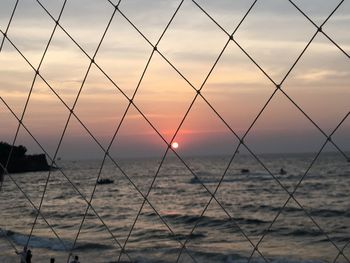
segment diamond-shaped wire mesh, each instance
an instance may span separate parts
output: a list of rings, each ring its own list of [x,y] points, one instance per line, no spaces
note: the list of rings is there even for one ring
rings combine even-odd
[[[85,222],[98,226],[105,231],[105,247],[114,247],[110,258],[117,261],[135,261],[140,257],[155,260],[144,251],[138,253],[138,241],[134,234],[149,230],[159,235],[158,247],[176,251],[175,256],[163,255],[166,261],[209,261],[200,254],[208,249],[201,246],[197,234],[210,215],[229,229],[229,233],[215,232],[226,240],[226,247],[238,248],[236,242],[245,243],[246,257],[239,262],[270,262],[275,248],[277,255],[287,255],[291,247],[284,247],[274,239],[274,228],[296,217],[288,218],[289,210],[299,214],[296,223],[323,238],[325,251],[334,253],[324,258],[329,262],[349,262],[349,237],[342,240],[332,233],[331,222],[324,224],[301,193],[312,170],[322,166],[323,154],[329,146],[342,157],[344,163],[349,161],[345,145],[338,143],[334,136],[345,126],[349,116],[348,59],[347,45],[341,43],[347,33],[342,23],[339,30],[335,25],[343,18],[333,19],[338,14],[347,10],[347,1],[330,1],[320,14],[313,15],[311,8],[319,4],[314,1],[204,1],[200,0],[164,1],[72,1],[17,0],[1,2],[1,29],[0,64],[2,77],[0,81],[1,119],[0,135],[11,141],[12,147],[5,163],[0,163],[3,174],[1,188],[13,183],[19,193],[18,200],[3,200],[3,204],[20,201],[30,206],[15,206],[15,209],[31,209],[31,216],[27,221],[28,227],[22,243],[11,238],[11,234],[0,228],[2,236],[15,251],[19,246],[35,244],[38,229],[49,229],[56,245],[61,247],[69,261],[81,243],[88,242],[93,235]],[[298,119],[313,135],[315,147],[307,150],[317,153],[300,163],[303,172],[290,183],[280,176],[254,145],[254,133],[258,126],[274,126],[269,121],[276,118],[289,129],[288,117]],[[273,213],[266,214],[255,233],[240,221],[241,210],[260,202],[259,196],[250,196],[244,205],[238,202],[240,190],[234,188],[237,200],[229,199],[222,188],[239,167],[242,151],[248,155],[250,164],[266,174],[269,196],[274,207]],[[181,154],[171,143],[195,127],[201,133],[201,120],[221,129],[228,140],[221,143],[217,138],[208,136],[206,152],[212,154],[223,149],[229,152],[229,158],[223,159],[210,185],[198,170],[195,160]],[[37,188],[29,188],[23,180],[6,171],[14,153],[14,146],[23,141],[31,141],[34,148],[44,153],[50,164],[59,168],[36,178],[38,184]],[[123,230],[111,220],[99,200],[108,198],[97,186],[100,179],[111,173],[118,179],[118,190],[123,193],[116,199],[118,211],[127,210],[133,215],[128,218],[117,218],[127,227]],[[69,151],[75,156],[73,148],[83,144],[87,152],[95,152],[102,161],[87,171],[83,183],[60,162],[60,157]],[[118,158],[126,151],[133,158],[149,147],[142,139],[133,145],[134,151],[122,139],[132,130],[142,130],[157,147],[160,158],[151,163],[141,161],[132,164]],[[178,167],[183,167],[184,175],[195,181],[195,188],[173,182],[174,186],[169,192],[161,192],[163,184]],[[192,207],[195,218],[188,221],[185,227],[178,225],[166,211],[181,211],[182,207],[177,206],[177,198]],[[328,53],[319,59],[324,63],[322,72],[307,71],[314,61],[307,56],[313,52],[320,57],[322,45],[336,54],[339,61],[332,61],[327,69]],[[62,195],[73,196],[71,201],[60,206],[60,211],[53,211],[50,205],[55,204],[55,189],[60,189]],[[32,40],[25,31],[27,10],[37,18],[32,26],[36,31]],[[218,96],[224,97],[227,104],[247,105],[247,113],[235,111],[215,101]],[[322,79],[329,92],[319,92],[308,83],[317,78]],[[10,90],[18,78],[28,87],[23,95]],[[129,167],[134,165],[152,175],[140,181]],[[284,141],[280,138],[266,136],[267,148]],[[74,213],[76,220],[62,222],[59,213]],[[337,63],[345,69],[337,73],[332,67],[332,63]],[[101,129],[95,119],[99,119],[107,131],[100,137]],[[213,250],[223,248],[208,237]],[[97,262],[100,253],[96,252],[87,262]],[[246,89],[246,93],[235,90],[229,85],[241,86]],[[22,76],[13,75],[11,66],[20,71]],[[326,127],[322,121],[328,117],[333,121]],[[221,85],[217,76],[224,76],[226,83]],[[163,85],[167,80],[175,81],[171,87]],[[159,121],[159,113],[165,115],[168,120]],[[337,76],[340,87],[332,80],[331,76]],[[195,194],[202,197],[198,200],[187,197]],[[299,133],[286,140],[298,140]],[[298,44],[281,45],[284,40]],[[36,52],[30,52],[28,46],[33,45]],[[259,87],[254,96],[251,87]],[[350,189],[337,187],[341,193]],[[145,224],[149,217],[154,225]],[[69,228],[69,235],[60,228]],[[348,199],[342,200],[349,207]],[[175,108],[177,116],[171,115]],[[276,17],[268,16],[271,11]],[[2,218],[8,220],[5,212]],[[336,226],[345,229],[350,226]],[[317,113],[323,111],[321,118]],[[175,193],[180,189],[183,194]]]

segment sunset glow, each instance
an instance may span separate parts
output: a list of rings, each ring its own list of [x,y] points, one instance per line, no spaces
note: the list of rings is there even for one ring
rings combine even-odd
[[[234,38],[238,45],[230,41],[212,71],[211,69],[227,41],[227,35],[191,1],[186,0],[157,46],[158,52],[153,53],[153,48],[135,28],[117,11],[95,57],[96,66],[92,65],[86,80],[83,82],[90,60],[70,38],[60,29],[56,30],[40,68],[42,78],[36,78],[23,122],[48,151],[54,153],[60,133],[65,125],[70,109],[76,100],[75,113],[88,130],[71,122],[63,139],[62,155],[70,155],[74,151],[87,147],[81,154],[88,158],[100,156],[93,141],[86,134],[92,133],[106,148],[119,125],[116,141],[125,155],[144,152],[157,154],[174,135],[176,129],[186,145],[182,150],[187,153],[198,155],[208,152],[231,153],[233,144],[237,141],[232,131],[242,137],[249,128],[245,141],[257,151],[281,152],[314,151],[313,146],[318,145],[323,135],[308,119],[312,119],[326,134],[331,133],[349,109],[350,92],[348,85],[350,79],[348,58],[320,32],[307,47],[308,42],[317,29],[287,1],[269,1],[263,4],[258,2],[236,32]],[[6,40],[0,54],[0,95],[10,108],[0,102],[0,140],[10,141],[17,124],[11,110],[20,118],[33,80],[34,71],[16,50],[20,50],[32,65],[38,65],[55,23],[37,4],[20,4],[7,35],[15,47]],[[60,23],[92,58],[112,11],[110,3],[102,1],[86,1],[84,12],[77,14],[80,5],[73,1],[64,10]],[[141,31],[153,45],[157,42],[177,6],[175,0],[165,4],[158,0],[153,2],[156,7],[136,1],[121,1],[119,8]],[[199,4],[220,23],[227,32],[232,32],[250,6],[252,1],[229,1],[225,4],[201,0]],[[341,30],[350,19],[342,8],[322,27],[344,51],[350,44],[349,35],[343,35]],[[331,1],[319,1],[317,10],[305,1],[305,8],[312,18],[325,19],[334,7]],[[346,120],[333,136],[335,141],[344,145],[344,149],[350,148],[348,136],[350,129],[349,120]],[[0,29],[5,32],[12,6],[5,1],[0,3]],[[24,130],[18,134],[17,142],[27,145],[34,152],[41,150]],[[282,89],[297,105],[293,103],[279,90],[270,98],[275,89],[274,82],[279,84],[306,46],[305,52],[282,84]],[[59,13],[59,4],[51,3],[51,11]],[[181,121],[195,97],[193,105],[183,122]],[[201,87],[201,96],[196,97],[196,90]],[[173,141],[171,147],[175,149],[180,146]],[[133,105],[128,108],[129,101],[133,96]],[[259,114],[269,99],[268,107]],[[303,109],[306,115],[301,114],[297,107]],[[261,68],[251,62],[249,55]],[[254,122],[257,114],[262,115]],[[154,17],[150,21],[144,17]]]

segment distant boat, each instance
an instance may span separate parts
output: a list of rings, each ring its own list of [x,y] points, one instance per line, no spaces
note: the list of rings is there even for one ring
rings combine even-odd
[[[200,179],[199,181],[198,177],[192,177],[190,181],[190,183],[194,184],[199,183],[200,183]]]
[[[248,173],[251,171],[248,169],[241,169],[241,173],[244,174]]]
[[[284,175],[288,173],[282,168],[281,168],[279,173],[280,175]]]
[[[105,179],[99,179],[97,182],[97,184],[110,184],[114,183],[114,180],[112,180],[107,178]]]

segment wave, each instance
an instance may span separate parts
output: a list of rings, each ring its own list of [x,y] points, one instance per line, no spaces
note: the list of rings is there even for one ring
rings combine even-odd
[[[32,235],[30,241],[30,247],[37,248],[44,248],[57,251],[63,251],[67,250],[67,248],[71,246],[71,242],[64,240],[62,240],[62,242],[56,238],[39,237],[34,235]],[[0,237],[4,237],[8,238],[16,244],[20,246],[24,246],[27,244],[28,238],[30,236],[10,230],[2,230],[1,233]]]
[[[224,252],[219,249],[211,250],[209,246],[208,249],[200,250],[194,248],[188,245],[182,253],[180,260],[182,262],[194,262],[189,258],[189,254],[198,262],[217,263],[215,262],[232,263],[247,263],[250,255],[250,251],[232,250],[229,252]],[[156,246],[151,249],[144,249],[139,247],[133,250],[133,256],[134,262],[151,263],[167,263],[174,262],[180,252],[180,248],[176,248],[172,247],[167,248],[157,247]],[[265,262],[274,263],[325,263],[328,261],[323,261],[319,259],[310,259],[293,256],[268,256],[264,254],[266,261],[260,256],[255,256],[251,259],[250,263],[267,263]],[[154,250],[158,251],[156,255],[151,252]],[[115,261],[108,263],[116,263]]]
[[[288,233],[285,234],[288,236],[320,236],[324,234],[319,230],[313,229],[297,229],[292,231],[291,231]]]
[[[209,262],[243,263],[247,262],[247,253],[243,253],[240,251],[235,251],[235,253],[219,252],[210,252],[194,250],[188,248],[192,256],[200,261]],[[72,242],[68,240],[64,240],[66,248],[65,248],[58,239],[51,238],[32,236],[30,244],[30,248],[41,248],[59,251],[65,251],[72,246]],[[139,249],[133,250],[136,256],[137,262],[173,262],[162,259],[163,253],[178,255],[179,250],[174,248],[170,249],[165,249],[154,247],[159,252],[155,259],[153,253],[149,254],[149,260],[147,259],[147,255],[151,250],[139,247]],[[137,239],[132,241],[135,242],[153,239],[157,239],[170,238],[168,231],[155,230],[151,231],[143,229],[139,232],[135,232]],[[26,235],[9,230],[2,230],[0,233],[0,239],[4,234],[16,244],[23,247],[26,244],[28,236]],[[324,263],[324,261],[303,259],[293,259],[290,257],[269,257],[267,262],[276,263]],[[112,246],[96,243],[78,243],[75,249],[81,251],[114,249]],[[198,233],[190,237],[193,239],[205,237],[205,234]],[[251,261],[253,263],[266,263],[262,258],[256,258]],[[182,240],[188,236],[177,235],[175,239]],[[293,234],[303,235],[303,232]]]
[[[55,251],[69,251],[73,245],[73,241],[55,238],[43,237],[32,235],[30,239],[29,246],[33,248],[42,248]],[[29,236],[24,234],[9,230],[0,229],[0,238],[7,238],[19,246],[26,246]],[[78,242],[74,249],[78,250],[99,249],[109,249],[113,247],[102,244],[96,243],[90,243]]]
[[[273,180],[273,179],[270,174],[266,173],[262,173],[256,172],[254,173],[250,172],[248,173],[227,174],[223,180],[223,183],[231,183],[256,180],[262,181],[269,180]],[[220,176],[216,176],[212,174],[199,172],[201,173],[196,173],[197,177],[193,176],[189,181],[189,183],[194,184],[198,184],[202,183],[205,184],[218,183],[221,177],[221,174]]]
[[[196,251],[189,249],[189,252],[193,255],[195,259],[199,260],[199,262],[214,262],[237,263],[247,263],[249,258],[246,252],[236,251],[238,252],[232,253],[206,252],[204,251]],[[308,259],[296,258],[292,256],[286,257],[275,256],[273,257],[266,257],[266,261],[260,257],[253,257],[250,262],[253,263],[264,263],[268,262],[273,263],[325,263],[325,261],[314,259]],[[174,251],[174,253],[178,253],[178,251]]]
[[[44,215],[48,218],[61,219],[61,220],[64,219],[81,218],[85,215],[84,214],[83,212],[69,211],[63,212],[65,211],[58,211],[52,210],[50,211],[45,211]],[[30,213],[30,215],[35,216],[37,215],[37,211],[36,210],[32,210]]]
[[[100,250],[111,249],[113,248],[113,246],[105,245],[106,244],[92,243],[79,243],[75,246],[75,250],[87,250],[96,249]]]
[[[229,218],[223,219],[213,217],[205,216],[200,217],[199,215],[195,215],[177,214],[173,214],[169,214],[161,215],[164,219],[173,223],[176,224],[191,225],[195,223],[199,220],[198,226],[203,227],[218,227],[222,228],[224,227],[231,228],[236,223],[240,224],[253,225],[258,225],[270,223],[267,221],[255,218],[250,218],[238,217],[230,219]],[[156,213],[151,212],[144,215],[148,217],[157,217]]]
[[[205,239],[207,235],[208,231],[215,230],[223,230],[232,233],[239,233],[240,231],[236,224],[244,228],[249,233],[252,235],[262,235],[271,222],[270,221],[252,217],[236,217],[231,220],[230,218],[223,219],[206,216],[201,217],[197,215],[171,214],[162,215],[166,221],[174,225],[181,225],[182,227],[191,229],[197,222],[197,235],[190,236],[193,239]],[[282,226],[275,226],[269,230],[270,235],[299,238],[315,238],[319,241],[323,241],[320,239],[325,235],[322,231],[316,228],[306,228],[301,226],[297,226],[293,224],[285,224]],[[150,238],[161,238],[172,237],[162,233],[159,237],[158,232],[154,237],[152,233],[143,233],[143,237],[149,235]],[[145,215],[153,220],[157,215],[151,212],[149,213],[145,213]],[[187,237],[180,235],[175,236],[180,240]],[[297,209],[290,209],[293,211],[300,211]],[[141,235],[139,240],[142,240]]]
[[[344,210],[328,209],[324,209],[320,208],[322,209],[306,209],[306,210],[311,216],[320,217],[350,217],[350,210]],[[281,208],[282,207],[278,207],[266,205],[255,206],[257,205],[247,204],[249,205],[245,205],[241,206],[241,209],[250,211],[254,212],[261,211],[270,212],[270,211],[274,212],[278,212]],[[289,213],[305,213],[304,210],[299,207],[285,207],[282,211]]]
[[[309,211],[312,216],[330,217],[337,217],[341,216],[346,217],[350,217],[350,211],[348,210],[344,210],[326,209],[314,209]]]
[[[188,237],[188,233],[184,234],[176,233],[175,234],[171,233],[167,230],[158,230],[160,229],[155,230],[143,229],[145,230],[140,230],[136,231],[133,233],[132,242],[142,242],[146,240],[150,241],[151,240],[157,241],[158,240],[167,240],[171,239],[176,240],[186,240]],[[204,238],[208,235],[201,233],[196,232],[191,234],[190,239],[192,240],[200,238]]]

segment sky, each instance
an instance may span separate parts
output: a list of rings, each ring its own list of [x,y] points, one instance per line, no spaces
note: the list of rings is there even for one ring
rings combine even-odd
[[[232,130],[241,138],[250,129],[244,140],[252,151],[259,153],[300,152],[317,152],[326,139],[316,125],[327,134],[331,133],[350,110],[350,66],[348,57],[343,53],[322,34],[318,34],[283,83],[282,89],[288,96],[280,91],[276,92],[253,126],[253,121],[275,91],[275,87],[262,70],[276,83],[280,83],[317,30],[289,1],[258,0],[234,35],[235,42],[230,42],[206,81],[207,76],[229,38],[198,6],[205,10],[223,29],[231,34],[254,1],[202,0],[195,1],[185,0],[157,46],[160,52],[153,55],[142,80],[138,86],[140,78],[152,52],[152,47],[139,32],[144,35],[153,45],[157,43],[164,29],[181,1],[169,0],[122,0],[118,9],[141,31],[136,31],[120,13],[116,12],[95,58],[97,66],[93,64],[73,110],[79,119],[71,118],[57,153],[58,157],[70,159],[103,158],[103,151],[83,127],[82,123],[104,148],[108,147],[116,130],[120,126],[110,152],[117,157],[161,156],[172,139],[196,95],[196,89],[201,88],[202,97],[197,97],[174,139],[179,143],[178,154],[193,155],[232,154],[239,143]],[[36,79],[23,120],[24,125],[52,157],[55,153],[69,115],[69,109],[73,106],[90,62],[88,58],[62,29],[57,28],[40,67],[40,73],[47,83],[40,78]],[[54,27],[54,21],[35,0],[20,0],[7,36],[33,66],[37,68]],[[61,25],[91,58],[94,54],[113,13],[113,6],[107,1],[68,0],[60,20]],[[5,41],[0,56],[0,96],[17,116],[21,116],[33,81],[34,71],[9,42]],[[347,32],[350,24],[350,1],[345,1],[323,27],[323,31],[349,55],[350,49],[350,36]],[[319,26],[340,2],[321,0],[294,0],[295,4]],[[0,102],[0,140],[12,142],[18,123],[5,104]],[[332,137],[342,150],[350,151],[350,118],[347,118]],[[15,1],[6,0],[0,2],[0,29],[5,32]],[[15,144],[25,144],[31,153],[42,152],[25,129],[21,127]],[[63,1],[40,1],[56,20]],[[130,97],[137,107],[132,106],[127,110]],[[247,55],[254,59],[262,69],[254,65]],[[314,124],[297,108],[301,108]],[[335,148],[330,145],[325,149],[331,151]],[[126,110],[124,121],[119,125]],[[168,61],[179,71],[174,70]]]

